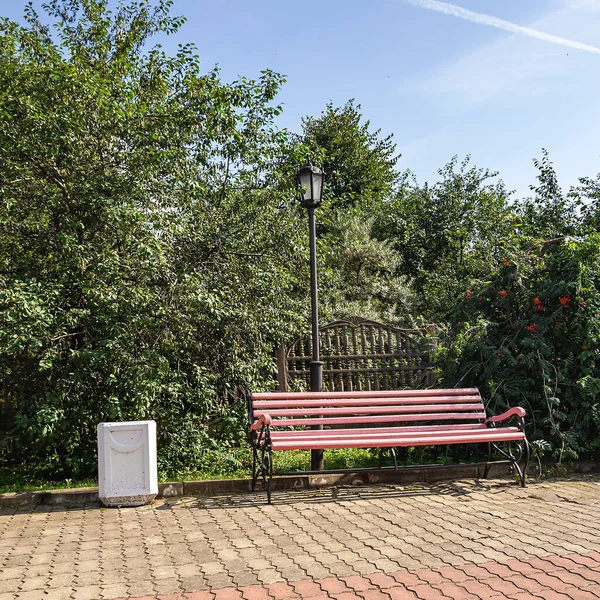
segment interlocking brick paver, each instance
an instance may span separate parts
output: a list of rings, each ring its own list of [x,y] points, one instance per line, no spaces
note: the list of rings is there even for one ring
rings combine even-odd
[[[246,587],[258,585],[261,583],[254,573],[250,571],[246,570],[245,571],[235,572],[231,574],[231,576],[234,585],[240,587]]]
[[[215,596],[215,600],[242,600],[242,596],[240,591],[236,588],[227,588],[223,589],[214,591]]]
[[[572,600],[567,594],[559,592],[553,590],[549,590],[541,593],[539,597],[543,598],[545,600]]]
[[[42,590],[32,590],[34,591],[19,592],[15,597],[19,600],[40,600],[45,598],[45,592]]]
[[[391,587],[395,587],[397,585],[397,581],[392,577],[384,573],[375,573],[366,576],[372,584],[376,587],[384,590]]]
[[[140,597],[149,596],[154,597],[156,591],[152,581],[141,581],[139,582],[134,582],[129,585],[128,590],[130,596],[136,598]]]
[[[577,587],[586,587],[589,585],[595,583],[578,572],[571,572],[558,570],[552,572],[553,576],[561,580],[563,583]]]
[[[92,507],[72,511],[57,507],[0,508],[0,600],[42,597],[75,600],[156,597],[183,600],[292,600],[296,598],[319,600],[407,600],[436,598],[500,600],[530,598],[594,598],[600,594],[600,478],[534,484],[523,490],[503,482],[454,482],[446,484],[274,492],[274,505],[267,506],[263,494],[161,501],[153,507],[102,510]]]
[[[471,577],[463,571],[454,567],[441,567],[435,570],[440,573],[442,577],[450,581],[455,583],[459,583],[466,580]]]
[[[53,588],[46,590],[44,600],[68,600],[73,595],[74,589],[69,587],[61,587],[57,588]],[[111,594],[110,598],[114,598],[114,595]],[[124,588],[123,591],[127,591]],[[102,591],[101,596],[102,598]]]
[[[435,585],[435,587],[441,591],[444,595],[450,598],[456,599],[467,600],[478,600],[478,596],[469,592],[463,587],[460,584],[456,584],[451,582],[444,582],[444,583]],[[490,598],[494,597],[493,593],[488,597]]]
[[[390,595],[386,592],[374,589],[369,589],[362,591],[356,593],[365,600],[390,600]]]
[[[330,595],[335,595],[349,592],[351,591],[345,583],[345,582],[336,578],[331,577],[329,578],[325,578],[317,581],[321,588]]]
[[[205,579],[210,590],[211,589],[221,589],[228,588],[233,586],[233,582],[232,578],[228,574],[224,572],[211,575],[206,575]]]
[[[126,584],[121,583],[115,583],[100,587],[100,597],[104,599],[113,599],[120,596],[126,596],[128,592]]]
[[[426,584],[422,584],[410,589],[419,599],[426,600],[446,600],[449,598],[443,594],[438,590]]]
[[[207,590],[208,587],[203,577],[197,576],[192,576],[190,577],[181,577],[180,579],[181,587],[184,592],[188,592],[199,591]]]
[[[160,579],[155,582],[154,586],[159,595],[162,594],[169,594],[182,592],[181,585],[179,579],[175,578],[167,578],[165,579]]]
[[[323,589],[315,581],[309,580],[304,580],[302,581],[290,582],[290,584],[298,595],[304,598],[313,598],[324,594]]]
[[[458,585],[466,590],[471,594],[483,600],[487,600],[495,594],[495,590],[488,586],[484,583],[475,579],[471,579],[456,585]]]
[[[425,582],[418,577],[415,573],[407,571],[392,572],[391,575],[397,582],[402,584],[407,587],[414,587],[420,585],[421,585]]]
[[[19,588],[21,584],[22,580],[21,578],[13,578],[11,579],[0,579],[0,594],[5,593],[15,593]]]
[[[268,594],[266,588],[262,586],[250,586],[242,589],[242,595],[245,600],[271,600],[271,598]]]
[[[87,586],[80,586],[76,587],[73,597],[74,600],[95,600],[100,598],[100,586],[96,585],[89,585]]]
[[[20,579],[23,573],[23,569],[19,567],[13,567],[11,568],[6,568],[0,569],[0,574],[2,578],[7,580],[12,579]]]
[[[294,599],[300,597],[293,587],[293,586],[288,583],[284,582],[280,582],[272,584],[266,586],[268,594],[277,600]]]
[[[528,578],[536,581],[542,585],[547,587],[553,590],[560,590],[564,588],[565,584],[558,578],[554,576],[554,574],[540,572],[531,574]]]
[[[185,600],[213,600],[215,595],[210,592],[202,591],[198,591],[200,592],[196,592],[188,593],[184,594]],[[142,600],[144,599],[139,599]],[[255,600],[257,599],[252,599]]]
[[[361,591],[374,588],[374,585],[368,578],[356,576],[344,577],[343,579],[347,587],[355,591]]]
[[[522,591],[527,591],[533,594],[538,594],[544,591],[550,589],[543,585],[538,582],[523,575],[514,575],[506,579],[511,582],[518,588]]]
[[[387,588],[386,593],[390,595],[391,600],[415,600],[418,598],[414,592],[408,589],[403,586],[395,586],[397,587]]]
[[[504,563],[513,571],[522,575],[529,576],[534,573],[541,572],[537,568],[533,566],[528,562],[516,560],[509,560]]]
[[[598,594],[588,590],[583,590],[578,588],[572,587],[568,587],[564,591],[567,595],[574,600],[598,600],[600,597]]]

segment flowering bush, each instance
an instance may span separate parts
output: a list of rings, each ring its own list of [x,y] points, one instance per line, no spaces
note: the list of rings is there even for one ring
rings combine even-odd
[[[527,424],[530,440],[545,439],[551,442],[557,458],[599,454],[600,447],[600,236],[595,233],[582,241],[553,244],[543,257],[539,248],[526,252],[513,248],[499,264],[489,281],[472,282],[468,291],[457,303],[438,354],[438,364],[446,385],[479,387],[492,413],[498,413],[511,406],[521,405],[528,411]]]

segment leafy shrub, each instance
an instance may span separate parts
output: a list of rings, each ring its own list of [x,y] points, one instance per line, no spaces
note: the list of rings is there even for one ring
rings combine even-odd
[[[273,130],[273,119],[280,109],[271,103],[284,79],[266,70],[257,80],[220,81],[217,69],[203,75],[193,47],[182,45],[175,56],[167,56],[159,47],[146,47],[154,33],[172,34],[184,20],[169,16],[169,1],[118,3],[113,13],[101,1],[54,0],[44,5],[57,35],[28,6],[24,25],[0,19],[0,330],[0,401],[15,411],[15,427],[0,447],[3,467],[21,463],[51,477],[89,476],[96,468],[95,428],[99,421],[156,419],[161,473],[174,473],[189,467],[220,439],[240,441],[244,388],[267,386],[273,370],[272,347],[302,319],[303,295],[308,288],[301,279],[306,258],[296,211],[279,208],[283,193],[262,184],[265,176],[278,179],[272,164],[285,138]]]
[[[593,234],[582,240],[560,239],[524,251],[514,247],[507,249],[505,256],[487,281],[474,281],[457,303],[438,355],[438,366],[447,385],[480,387],[491,412],[497,413],[515,405],[521,405],[528,411],[527,426],[532,440],[544,439],[552,443],[557,459],[597,454],[600,447],[600,235]]]

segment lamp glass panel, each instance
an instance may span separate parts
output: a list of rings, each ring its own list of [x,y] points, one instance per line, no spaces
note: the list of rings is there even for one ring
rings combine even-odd
[[[313,173],[312,180],[313,178],[313,200],[317,202],[321,200],[322,190],[323,179],[323,175]]]
[[[301,190],[302,195],[304,200],[311,200],[311,173],[308,171],[299,173],[299,179]]]

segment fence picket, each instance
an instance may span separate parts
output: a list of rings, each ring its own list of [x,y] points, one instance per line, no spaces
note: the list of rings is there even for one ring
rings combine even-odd
[[[424,338],[424,330],[404,330],[370,320],[357,317],[350,317],[321,326],[321,354],[324,365],[324,388],[330,391],[377,390],[429,387],[435,384],[435,378],[429,360],[429,350],[433,345]],[[312,344],[311,335],[296,339],[287,349],[287,389],[298,389],[303,386],[308,389]],[[430,337],[434,330],[432,325],[425,329]],[[279,386],[282,390],[282,377],[278,375]]]

